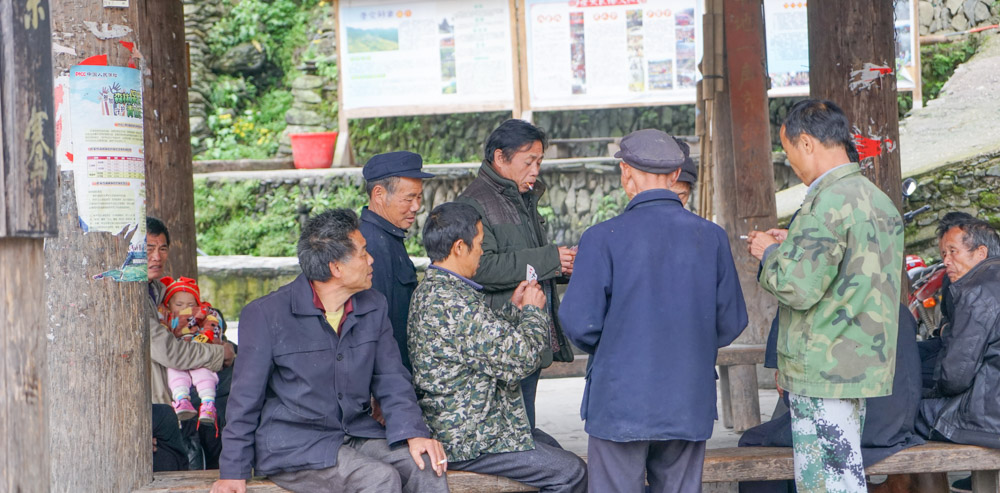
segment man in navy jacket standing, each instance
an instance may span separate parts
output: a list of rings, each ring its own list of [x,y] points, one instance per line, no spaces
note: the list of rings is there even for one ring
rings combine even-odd
[[[677,195],[668,189],[678,179],[685,156],[672,137],[661,131],[646,128],[625,136],[615,157],[620,159],[621,183],[630,201],[623,214],[590,228],[581,238],[573,275],[559,312],[567,336],[580,348],[592,355],[581,411],[589,437],[588,452],[589,490],[603,492],[641,491],[647,478],[653,492],[700,492],[705,442],[711,435],[716,412],[715,363],[718,348],[730,344],[748,324],[746,309],[726,233],[720,227],[684,209]]]
[[[356,213],[338,208],[312,217],[304,227],[297,247],[302,275],[280,289],[247,305],[240,316],[240,352],[235,367],[227,414],[228,424],[223,433],[223,451],[220,460],[220,480],[213,486],[212,493],[246,492],[246,481],[253,473],[266,475],[284,489],[306,492],[446,492],[446,459],[442,445],[429,437],[407,370],[403,366],[388,315],[385,297],[371,288],[373,258],[367,253]],[[385,421],[385,428],[370,416],[372,395],[380,402]]]

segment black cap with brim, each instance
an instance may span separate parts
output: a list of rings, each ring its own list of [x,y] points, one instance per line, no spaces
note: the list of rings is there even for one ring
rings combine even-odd
[[[697,167],[691,158],[687,157],[684,161],[681,167],[681,172],[677,180],[677,181],[684,182],[694,185],[697,181],[697,176],[698,172]]]
[[[614,157],[620,159],[629,165],[642,171],[658,174],[667,174],[675,171],[681,167],[686,158],[683,151],[671,136],[660,130],[652,129],[644,129],[633,132],[622,138],[619,151],[615,153]]]
[[[368,182],[390,177],[403,177],[424,179],[436,176],[422,171],[422,157],[418,154],[407,151],[396,151],[375,155],[366,163],[363,169],[363,177]]]

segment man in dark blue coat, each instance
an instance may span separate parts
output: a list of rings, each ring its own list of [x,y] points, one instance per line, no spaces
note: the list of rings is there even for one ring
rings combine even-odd
[[[390,320],[404,366],[412,372],[407,343],[406,327],[411,296],[417,285],[416,269],[409,257],[404,244],[406,231],[414,222],[422,201],[422,180],[435,176],[422,171],[422,157],[418,154],[406,150],[374,155],[362,169],[370,204],[362,210],[360,230],[367,242],[367,251],[374,258],[372,288],[384,295],[388,304]]]
[[[592,355],[581,410],[589,437],[588,449],[589,490],[602,492],[641,491],[646,477],[653,492],[700,492],[705,442],[711,435],[716,414],[715,362],[718,348],[732,343],[749,321],[726,233],[720,227],[684,209],[677,195],[668,189],[678,179],[685,156],[672,137],[661,131],[648,129],[635,132],[623,138],[619,153],[622,185],[630,201],[622,215],[590,228],[581,238],[573,275],[559,311],[567,336],[580,348]]]
[[[387,314],[386,298],[371,288],[372,257],[366,252],[356,213],[341,208],[322,213],[306,222],[297,246],[302,276],[272,293],[249,304],[241,313],[239,357],[235,366],[220,461],[220,480],[213,486],[212,493],[244,493],[246,480],[255,473],[269,476],[278,485],[291,491],[316,492],[362,491],[367,492],[446,492],[446,459],[442,445],[429,437],[407,370],[403,367]],[[370,396],[380,401],[385,420],[384,428],[370,416]]]

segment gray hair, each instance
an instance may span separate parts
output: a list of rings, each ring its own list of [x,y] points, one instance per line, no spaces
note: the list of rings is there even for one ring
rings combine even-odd
[[[330,262],[341,262],[351,258],[356,251],[357,247],[349,235],[353,232],[359,230],[360,224],[357,214],[349,209],[332,209],[321,213],[309,219],[303,228],[298,242],[297,251],[300,266],[303,273],[310,281],[326,282],[332,277],[329,266]]]
[[[390,195],[394,193],[400,177],[398,176],[390,176],[366,182],[366,192],[370,199],[375,186],[383,186]]]

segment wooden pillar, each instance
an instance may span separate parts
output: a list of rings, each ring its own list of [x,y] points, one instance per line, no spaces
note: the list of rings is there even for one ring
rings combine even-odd
[[[777,226],[771,155],[770,130],[764,61],[763,19],[760,0],[724,0],[725,62],[722,67],[715,67],[716,73],[724,68],[724,87],[715,87],[713,123],[713,155],[715,159],[714,188],[716,220],[728,233],[748,310],[749,326],[736,342],[748,344],[764,344],[777,306],[774,298],[759,287],[756,278],[759,262],[747,253],[746,240],[739,238],[752,230],[766,230]]]
[[[145,312],[147,289],[145,282],[119,282],[92,279],[95,274],[122,264],[128,253],[128,237],[98,232],[84,234],[79,226],[73,171],[60,171],[58,194],[58,237],[45,242],[45,287],[48,312],[48,354],[50,421],[51,486],[54,491],[129,491],[151,481],[151,433],[148,330]],[[78,0],[50,0],[53,50],[53,75],[68,75],[68,68],[85,58],[107,53],[109,65],[126,66],[131,54],[120,42],[134,43],[139,29],[137,1],[131,0],[127,8],[104,8],[103,2]],[[145,63],[139,60],[140,71]]]
[[[0,2],[0,438],[0,491],[48,492],[50,463],[48,440],[49,430],[45,329],[46,324],[43,239],[56,234],[56,188],[54,122],[50,46],[49,4],[43,0],[31,8],[23,2]]]
[[[855,140],[858,145],[863,173],[877,185],[900,207],[901,203],[901,184],[894,34],[894,13],[893,2],[862,0],[845,0],[836,2],[814,2],[808,7],[810,86],[810,97],[818,99],[832,100],[843,109],[854,128]]]
[[[190,142],[189,108],[187,103],[188,83],[183,4],[180,0],[132,0],[139,4],[142,23],[138,46],[145,58],[156,63],[148,63],[149,76],[143,78],[144,122],[144,136],[146,163],[147,213],[164,221],[170,233],[171,242],[170,256],[164,271],[173,276],[197,277],[197,251],[193,201],[192,150]]]

